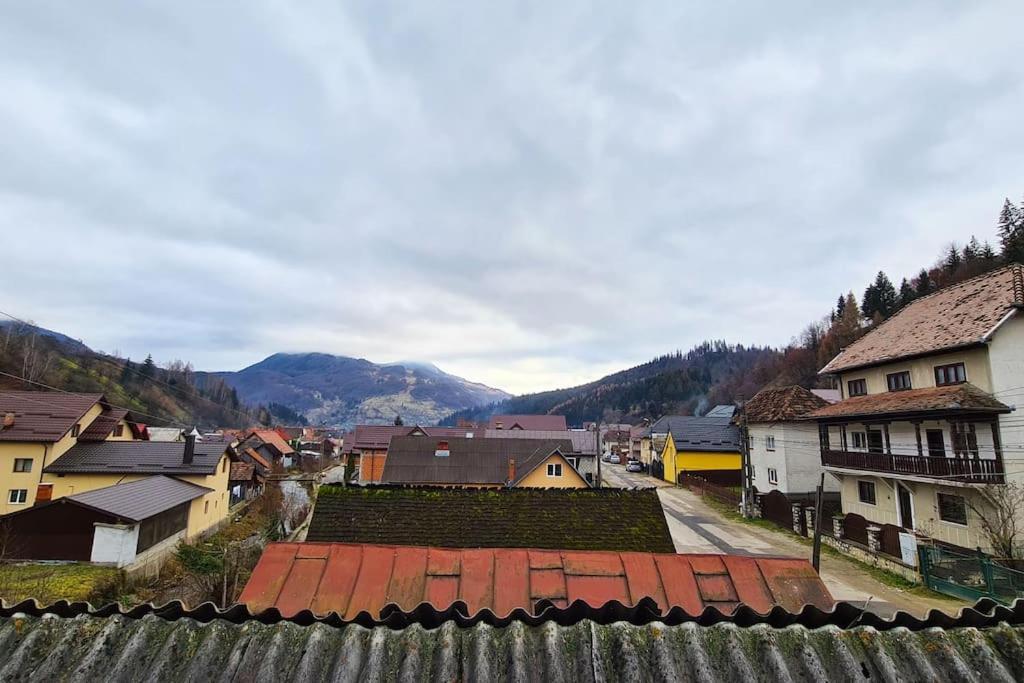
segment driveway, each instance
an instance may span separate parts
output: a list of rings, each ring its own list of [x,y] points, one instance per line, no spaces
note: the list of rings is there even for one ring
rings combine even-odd
[[[603,486],[618,488],[645,488],[656,487],[677,552],[810,558],[810,548],[793,536],[724,518],[693,492],[643,474],[625,472],[624,467],[602,463]],[[880,582],[859,565],[842,557],[836,557],[822,552],[820,576],[836,600],[867,606],[870,611],[888,618],[898,609],[923,617],[932,608],[952,614],[968,603],[912,594]]]

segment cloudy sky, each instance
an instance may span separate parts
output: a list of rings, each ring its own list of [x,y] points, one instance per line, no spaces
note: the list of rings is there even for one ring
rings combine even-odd
[[[707,338],[782,345],[850,288],[859,293],[880,267],[896,278],[925,266],[951,240],[992,237],[1002,197],[1024,194],[1024,60],[1021,49],[1024,3],[833,3],[610,3],[320,2],[0,2],[0,309],[127,356],[191,360],[199,369],[239,369],[273,352],[317,350],[383,361],[414,359],[515,392],[571,385]]]

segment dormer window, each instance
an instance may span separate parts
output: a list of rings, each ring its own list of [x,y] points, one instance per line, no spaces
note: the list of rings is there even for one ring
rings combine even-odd
[[[866,381],[865,379],[856,379],[848,381],[848,396],[850,397],[863,396],[867,394]]]
[[[449,441],[439,441],[436,448],[435,453],[435,457],[450,457]]]
[[[966,382],[966,375],[964,363],[947,364],[934,367],[936,386],[946,386],[960,384]]]
[[[887,385],[890,392],[907,390],[912,389],[910,371],[904,371],[902,372],[886,374]]]
[[[79,436],[80,430],[80,423],[76,423],[71,429],[70,436],[76,438]]]
[[[113,437],[118,438],[123,436],[124,427],[123,423],[118,423],[114,428],[113,433]]]

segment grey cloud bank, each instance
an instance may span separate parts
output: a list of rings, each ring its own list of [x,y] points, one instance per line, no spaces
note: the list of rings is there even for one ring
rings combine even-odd
[[[897,277],[925,265],[948,241],[992,237],[1000,199],[1024,192],[1024,61],[1020,57],[1021,3],[907,3],[892,7],[719,4],[699,9],[672,2],[643,4],[538,3],[499,8],[443,3],[177,3],[0,3],[0,227],[4,256],[0,287],[2,309],[125,355],[189,359],[201,369],[237,369],[276,351],[316,350],[386,361],[409,357],[434,362],[447,371],[516,392],[570,385],[712,336],[746,343],[783,344],[850,287],[862,288],[880,267]]]

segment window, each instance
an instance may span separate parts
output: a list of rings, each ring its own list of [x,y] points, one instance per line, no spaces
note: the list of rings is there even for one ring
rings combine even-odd
[[[934,368],[936,385],[942,386],[958,384],[966,382],[966,375],[964,363],[957,363],[939,366]]]
[[[185,529],[187,525],[189,503],[184,503],[142,521],[139,528],[136,553],[140,553],[169,537]]]
[[[747,439],[748,443],[747,442],[748,451],[753,451],[754,447],[754,436],[752,435],[748,435]]]
[[[114,428],[113,433],[113,437],[118,438],[123,436],[124,425],[122,423],[118,423]]]
[[[848,393],[849,397],[862,396],[867,394],[866,383],[865,379],[848,380]]]
[[[79,436],[80,430],[80,425],[81,424],[77,423],[72,427],[71,432],[71,436],[76,438]]]
[[[33,460],[30,458],[16,458],[14,461],[14,472],[31,472],[32,468],[32,464]]]
[[[578,458],[570,457],[571,458],[567,458],[567,460],[572,467],[577,468],[578,468]]]
[[[934,430],[930,429],[926,431],[926,438],[928,455],[934,457],[945,457],[944,433],[941,429]]]
[[[865,481],[858,481],[858,494],[860,502],[872,505],[876,505],[876,496],[875,485],[873,482]]]
[[[979,453],[976,428],[973,423],[953,423],[951,427],[954,455],[959,456],[965,456],[969,455],[977,457]]]
[[[768,478],[769,484],[776,485],[778,484],[778,476],[776,468],[768,468]]]
[[[27,489],[13,489],[9,491],[9,504],[23,504],[27,502]]]
[[[890,392],[906,390],[911,389],[911,379],[909,370],[886,375],[887,385]]]
[[[867,449],[867,443],[866,436],[864,432],[852,432],[852,437],[853,447],[856,449]]]
[[[765,435],[765,444],[766,450],[773,451],[775,450],[775,440],[773,435]]]
[[[208,514],[209,510],[209,502],[208,500],[204,502],[204,514]]]
[[[750,475],[751,479],[755,479],[756,477],[756,469],[755,467],[752,463],[749,467],[750,467]]]
[[[222,460],[222,467],[221,472],[223,473],[227,471],[228,461],[227,457]]]
[[[961,496],[942,493],[937,493],[938,508],[940,520],[966,526],[967,524],[967,509],[966,500]]]
[[[869,429],[866,433],[868,448],[868,452],[880,454],[884,452],[884,436],[882,431]]]
[[[562,477],[562,463],[551,463],[547,465],[547,477]]]

